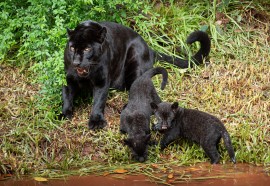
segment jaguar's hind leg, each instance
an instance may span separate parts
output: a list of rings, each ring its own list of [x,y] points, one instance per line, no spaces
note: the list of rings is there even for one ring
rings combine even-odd
[[[207,155],[210,159],[211,160],[211,164],[215,164],[219,163],[220,157],[220,153],[219,155],[218,150],[215,143],[209,143],[202,145],[202,147]]]

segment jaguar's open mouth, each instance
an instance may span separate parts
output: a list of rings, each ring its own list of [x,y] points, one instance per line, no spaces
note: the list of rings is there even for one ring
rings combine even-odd
[[[88,75],[89,71],[89,69],[87,68],[83,68],[77,67],[76,70],[78,75],[82,77],[84,77]]]

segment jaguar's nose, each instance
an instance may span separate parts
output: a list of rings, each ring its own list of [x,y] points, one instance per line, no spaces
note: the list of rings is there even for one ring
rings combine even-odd
[[[73,63],[74,66],[77,67],[80,65],[80,61],[76,60],[74,60]]]

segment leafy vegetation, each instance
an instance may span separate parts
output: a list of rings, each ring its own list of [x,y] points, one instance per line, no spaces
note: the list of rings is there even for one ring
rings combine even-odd
[[[91,19],[98,21],[108,20],[125,23],[126,18],[137,12],[142,4],[139,0],[134,1],[130,0],[121,1],[123,0],[108,1],[96,0],[80,0],[76,2],[68,0],[47,0],[43,1],[31,0],[24,0],[15,3],[11,1],[1,2],[0,7],[3,12],[0,16],[1,20],[0,26],[2,33],[0,36],[2,43],[0,47],[0,61],[13,65],[25,67],[31,66],[31,71],[35,74],[39,74],[35,79],[35,83],[40,83],[42,87],[41,93],[47,95],[41,98],[42,104],[38,105],[40,109],[46,109],[43,105],[51,105],[54,109],[58,110],[61,99],[59,89],[65,82],[63,71],[63,49],[67,41],[66,32],[66,28],[74,28],[80,22],[84,20]]]
[[[80,22],[87,19],[116,21],[129,26],[141,34],[152,48],[173,55],[177,55],[196,50],[197,46],[190,47],[185,44],[185,40],[188,34],[195,30],[199,29],[207,31],[212,39],[212,45],[209,63],[192,69],[182,70],[166,64],[156,64],[165,66],[169,72],[169,84],[163,92],[158,89],[161,80],[157,77],[153,79],[161,97],[164,101],[178,101],[183,107],[194,108],[217,115],[224,123],[231,135],[237,161],[265,166],[265,170],[269,172],[270,160],[270,119],[270,92],[269,67],[270,63],[269,30],[270,15],[265,11],[270,9],[269,3],[257,1],[206,1],[196,2],[188,0],[176,1],[136,1],[126,0],[122,1],[82,0],[78,1],[60,0],[45,1],[27,0],[15,2],[10,1],[0,2],[1,14],[0,57],[1,61],[0,74],[0,173],[31,174],[52,177],[57,177],[62,175],[110,172],[120,167],[127,169],[132,173],[155,173],[152,164],[158,163],[161,171],[162,167],[169,171],[174,166],[191,165],[208,160],[203,151],[198,145],[182,140],[170,145],[164,152],[160,152],[158,147],[150,147],[149,152],[149,159],[146,163],[138,164],[130,160],[130,153],[127,147],[122,144],[124,136],[119,133],[119,112],[127,100],[127,92],[111,91],[106,106],[105,115],[109,125],[105,130],[92,132],[88,130],[86,125],[91,107],[91,103],[80,103],[76,108],[74,117],[72,121],[58,121],[54,119],[61,109],[61,86],[65,83],[63,69],[63,51],[66,41],[66,28],[73,28]],[[222,163],[229,163],[229,157],[222,143],[221,147]],[[151,133],[154,138],[159,139],[161,134]]]

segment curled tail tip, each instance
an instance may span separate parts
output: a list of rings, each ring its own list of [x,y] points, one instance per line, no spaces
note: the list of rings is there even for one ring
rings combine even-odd
[[[194,31],[188,36],[187,41],[188,44],[191,44],[197,41],[200,42],[200,46],[201,44],[199,51],[193,56],[193,60],[194,60],[196,64],[200,64],[204,61],[202,60],[209,55],[211,47],[211,41],[207,33],[202,31]]]
[[[162,82],[161,86],[161,90],[164,90],[166,86],[167,82]]]
[[[186,42],[189,44],[191,44],[196,41],[209,41],[210,43],[210,39],[207,33],[202,31],[195,31],[191,33],[188,37]]]
[[[166,86],[168,78],[168,73],[166,69],[162,67],[157,67],[157,69],[160,73],[160,75],[161,73],[163,77],[162,80],[163,78],[161,85],[161,90],[164,90]]]
[[[166,76],[164,77],[163,75],[163,79],[161,85],[161,90],[164,90],[166,86],[168,78],[168,76]]]

